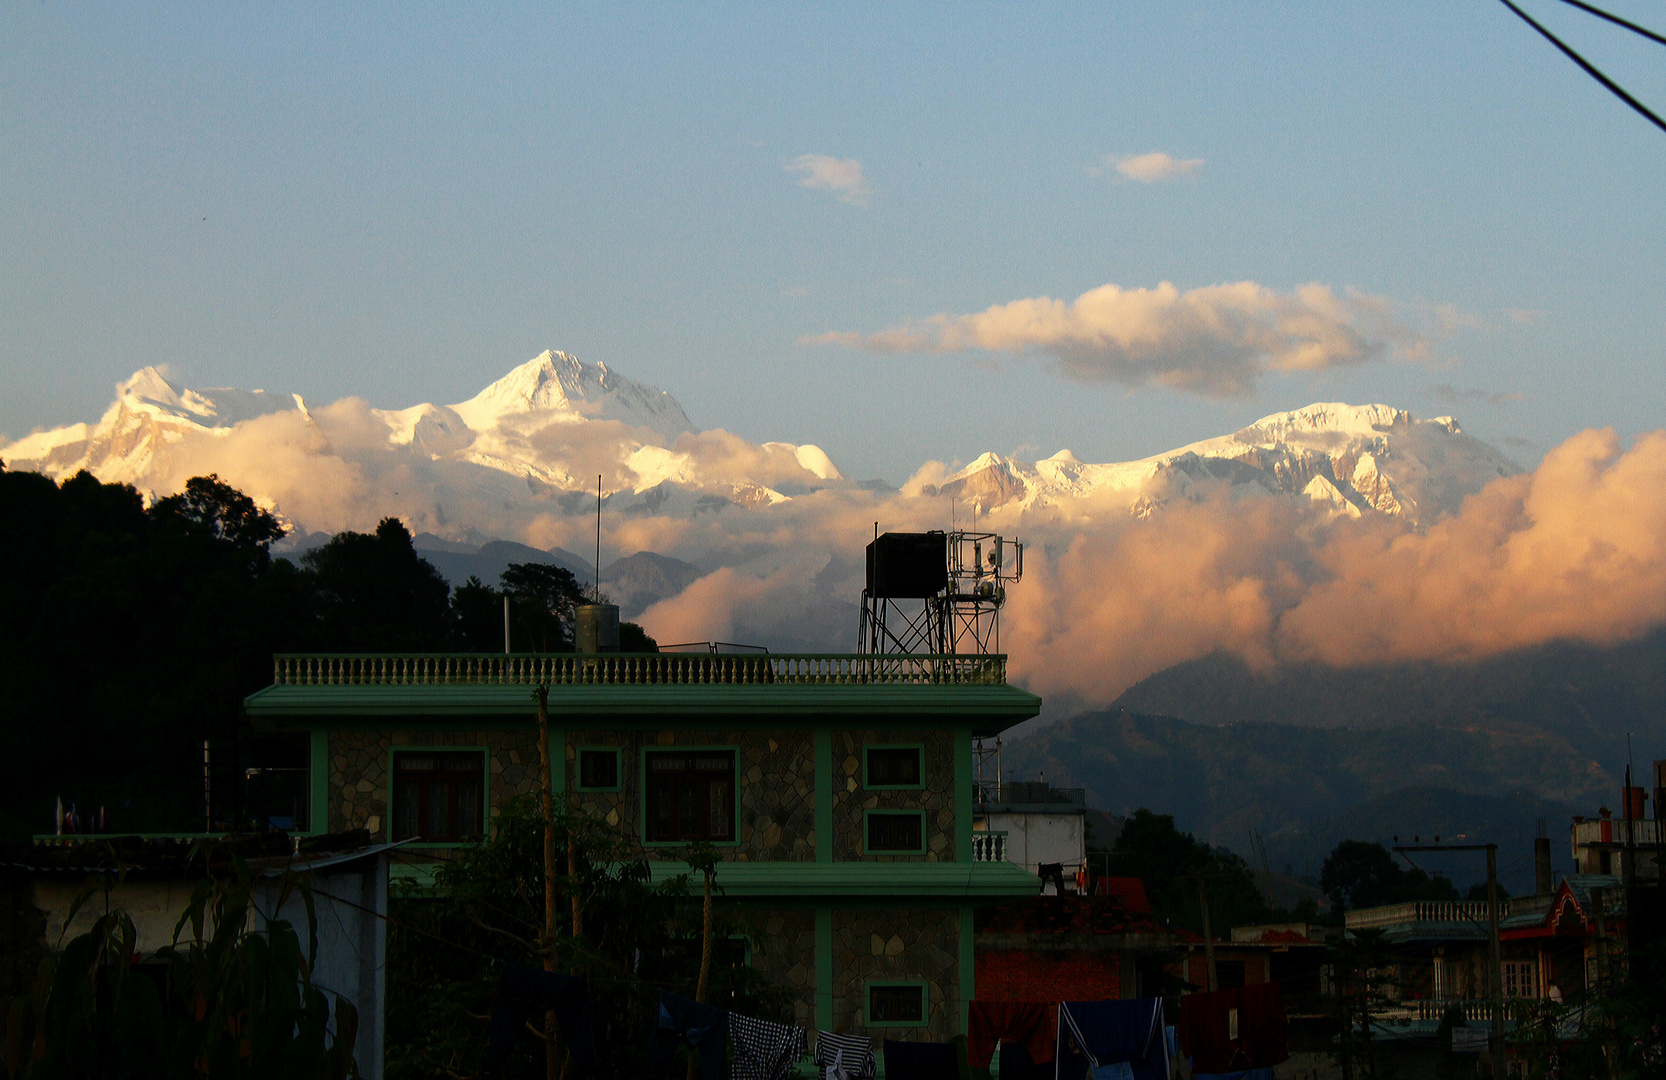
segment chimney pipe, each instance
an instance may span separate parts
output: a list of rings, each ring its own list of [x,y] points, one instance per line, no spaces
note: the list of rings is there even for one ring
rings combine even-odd
[[[1548,837],[1537,837],[1534,842],[1534,847],[1536,882],[1536,892],[1541,895],[1552,893],[1552,865],[1550,841]]]

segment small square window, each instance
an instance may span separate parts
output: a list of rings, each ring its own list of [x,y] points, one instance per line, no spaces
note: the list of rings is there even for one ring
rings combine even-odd
[[[886,747],[867,749],[867,770],[866,787],[919,787],[922,783],[922,753],[919,747]]]
[[[620,786],[620,752],[616,749],[581,749],[578,753],[578,785],[581,790],[618,790]]]
[[[417,839],[436,843],[477,841],[481,838],[484,808],[485,757],[480,751],[412,751],[393,754],[393,803],[391,817],[393,840]]]
[[[923,849],[923,817],[919,812],[901,812],[895,813],[869,812],[867,816],[867,850],[871,853],[891,851],[915,853]]]
[[[925,1019],[924,987],[918,984],[875,984],[868,987],[868,1007],[867,1024],[872,1026],[885,1025],[922,1024]]]

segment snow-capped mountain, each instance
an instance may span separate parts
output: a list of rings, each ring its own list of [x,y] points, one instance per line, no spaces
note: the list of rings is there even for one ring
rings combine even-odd
[[[99,421],[37,432],[0,449],[8,468],[37,470],[61,479],[81,469],[158,494],[176,492],[190,476],[214,471],[309,532],[368,527],[382,514],[397,514],[415,529],[453,538],[526,537],[540,527],[557,541],[565,535],[556,523],[591,512],[598,473],[610,508],[633,520],[692,520],[729,509],[761,511],[819,491],[843,491],[854,501],[884,497],[847,481],[820,447],[782,442],[753,443],[719,430],[699,431],[670,394],[557,351],[547,351],[515,368],[465,402],[383,410],[351,398],[317,407],[296,395],[254,390],[184,388],[146,367],[117,386],[116,400]],[[1236,498],[1293,495],[1339,515],[1387,514],[1421,525],[1455,512],[1464,497],[1519,468],[1446,417],[1423,421],[1385,405],[1319,404],[1267,417],[1237,432],[1132,462],[1088,464],[1066,450],[1032,463],[987,453],[953,474],[928,464],[896,496],[952,497],[986,515],[1010,509],[1070,526],[1125,513],[1146,518],[1174,500],[1199,499],[1224,491]],[[930,514],[921,502],[909,516]]]
[[[1008,505],[1026,509],[1094,510],[1121,503],[1139,516],[1147,516],[1171,500],[1193,498],[1224,487],[1235,495],[1295,493],[1354,518],[1375,511],[1423,524],[1455,512],[1464,498],[1495,479],[1521,472],[1520,468],[1488,445],[1464,433],[1450,416],[1417,421],[1408,412],[1382,405],[1353,406],[1331,402],[1271,415],[1237,432],[1133,462],[1106,464],[1081,463],[1068,449],[1031,464],[987,453],[937,484],[924,486],[924,494],[950,495],[978,505],[984,512]]]

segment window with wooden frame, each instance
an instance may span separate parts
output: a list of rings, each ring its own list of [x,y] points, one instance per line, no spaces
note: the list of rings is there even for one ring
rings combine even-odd
[[[926,1023],[925,987],[921,982],[903,983],[869,983],[868,988],[866,1026],[922,1026]]]
[[[485,758],[482,751],[395,751],[392,763],[393,773],[391,819],[393,841],[416,839],[433,843],[477,841],[481,838],[484,814]]]
[[[865,786],[872,788],[923,788],[923,748],[916,746],[897,747],[891,746],[867,747]]]
[[[923,833],[923,814],[918,811],[902,811],[898,812],[868,811],[866,816],[867,852],[872,853],[920,853],[924,850]]]
[[[582,748],[577,751],[578,765],[578,786],[579,790],[604,791],[616,791],[620,789],[620,751],[616,748]]]
[[[684,842],[688,841],[733,842],[736,838],[735,807],[735,751],[731,749],[711,750],[649,751],[644,756],[646,818],[645,839],[650,842]]]

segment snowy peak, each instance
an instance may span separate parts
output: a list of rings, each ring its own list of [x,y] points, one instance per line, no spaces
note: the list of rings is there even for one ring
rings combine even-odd
[[[207,428],[229,427],[241,421],[294,407],[291,396],[258,390],[249,391],[231,388],[214,388],[200,391],[184,388],[169,381],[157,367],[145,366],[117,385],[117,405],[137,414],[149,416],[162,421],[183,421]]]
[[[450,408],[471,430],[489,431],[528,415],[555,413],[578,419],[616,420],[634,427],[650,429],[667,440],[695,429],[678,403],[668,393],[617,375],[604,364],[587,365],[564,351],[546,350],[486,387],[473,398]]]

